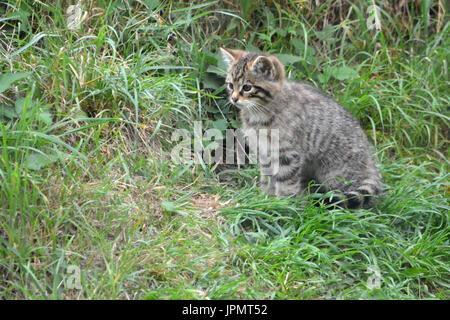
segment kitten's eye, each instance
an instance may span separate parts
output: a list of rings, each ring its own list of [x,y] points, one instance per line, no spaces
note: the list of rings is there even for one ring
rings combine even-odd
[[[246,84],[243,86],[243,90],[248,92],[249,91],[252,89],[252,86],[248,84]]]
[[[232,83],[228,83],[228,88],[229,90],[233,90],[233,88],[234,88]]]

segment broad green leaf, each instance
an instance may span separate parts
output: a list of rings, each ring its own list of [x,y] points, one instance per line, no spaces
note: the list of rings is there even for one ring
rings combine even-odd
[[[176,205],[175,203],[167,201],[162,201],[161,204],[161,206],[165,211],[174,213],[183,214],[183,211],[179,210]]]
[[[48,125],[51,125],[53,122],[52,116],[50,112],[47,109],[39,114],[39,119],[43,122]]]
[[[232,127],[236,129],[241,127],[241,125],[237,120],[233,119],[231,119],[230,122],[232,126]]]
[[[332,26],[328,24],[328,25],[325,26],[322,31],[316,31],[315,34],[319,40],[324,41],[328,41],[333,38],[332,37],[335,31],[333,26]]]
[[[294,64],[292,63],[298,62],[303,60],[302,57],[294,55],[284,54],[276,54],[277,58],[285,65]]]
[[[299,39],[294,38],[292,39],[291,40],[291,44],[296,48],[299,55],[301,55],[305,54],[305,49],[307,50],[307,55],[310,56],[314,56],[316,53],[315,49],[313,47],[309,46],[308,46],[305,48],[304,41]]]
[[[305,50],[304,41],[300,40],[301,39],[292,38],[290,41],[291,43],[295,48],[298,54],[303,54]]]
[[[20,98],[15,101],[15,110],[18,115],[22,115],[22,114],[24,110],[25,104],[27,99],[25,98]],[[27,109],[28,110],[30,110],[30,107],[32,108],[33,107],[33,103],[34,102],[30,101],[31,106],[28,106]]]
[[[162,203],[161,201],[161,207],[166,210],[170,212],[176,212],[176,207],[174,203],[172,202],[167,201],[163,201]]]
[[[1,74],[0,77],[0,94],[7,90],[13,83],[27,77],[32,73],[29,72],[20,72],[16,73],[11,73]]]
[[[72,112],[72,118],[75,119],[84,119],[82,120],[89,118],[87,114],[79,107],[78,106],[74,108]]]
[[[220,110],[214,105],[207,104],[205,108],[206,110],[207,111],[213,113],[220,113]]]
[[[202,78],[203,87],[206,88],[211,89],[215,89],[213,90],[220,88],[223,84],[224,83],[223,79],[219,78],[215,75],[207,72],[207,73],[204,74]]]
[[[10,119],[14,119],[18,117],[18,116],[13,107],[2,104],[0,104],[0,116],[3,116]]]
[[[231,32],[234,29],[239,25],[238,22],[238,20],[234,19],[228,24],[228,26],[226,30],[227,32]]]
[[[227,120],[223,119],[217,119],[219,120],[215,120],[212,125],[213,127],[214,128],[215,128],[222,131],[226,130],[228,126],[228,124]]]
[[[156,8],[160,5],[160,0],[145,0],[144,2],[147,6],[149,10],[152,10]]]
[[[32,153],[28,154],[27,158],[28,162],[28,168],[32,170],[38,171],[42,169],[44,167],[56,161],[59,158],[55,155],[53,155],[43,154],[35,152],[36,153]]]
[[[16,20],[21,21],[18,25],[18,31],[21,32],[29,32],[31,28],[30,27],[29,17],[31,14],[31,12],[23,6],[22,6],[17,9],[12,11],[7,15],[7,19]]]
[[[276,29],[276,30],[278,34],[282,37],[285,37],[287,33],[287,31],[283,29],[279,28]]]
[[[261,39],[269,43],[270,43],[271,39],[271,36],[269,35],[267,35],[263,33],[257,33],[260,39]]]
[[[329,68],[327,73],[331,74],[335,79],[340,80],[349,80],[354,79],[358,77],[358,73],[353,69],[349,67],[345,66],[341,67],[333,67]]]
[[[208,66],[207,70],[205,70],[209,73],[212,73],[222,77],[225,77],[226,75],[226,68],[227,70],[226,64],[222,61],[223,59],[221,55],[218,59],[218,67],[212,65]],[[221,62],[223,63],[220,63]]]
[[[330,75],[328,74],[318,74],[317,77],[318,81],[322,83],[327,83],[330,77]]]
[[[251,43],[248,43],[246,46],[246,50],[249,51],[256,52],[260,51],[260,49]]]

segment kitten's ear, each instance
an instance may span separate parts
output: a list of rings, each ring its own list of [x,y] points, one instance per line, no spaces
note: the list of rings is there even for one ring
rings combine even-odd
[[[234,50],[230,49],[220,48],[223,58],[227,65],[229,66],[232,64],[241,57],[243,52],[240,50]]]
[[[272,56],[258,56],[253,62],[251,66],[250,70],[258,74],[263,75],[270,80],[275,81],[280,81],[284,80],[285,76],[285,72],[284,67],[280,61],[276,57]]]

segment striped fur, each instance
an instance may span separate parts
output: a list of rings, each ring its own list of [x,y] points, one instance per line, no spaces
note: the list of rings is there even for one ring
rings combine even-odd
[[[268,167],[260,166],[262,187],[269,193],[279,196],[298,195],[302,193],[314,182],[316,186],[315,191],[323,192],[332,191],[335,195],[329,202],[342,203],[349,208],[370,207],[373,203],[374,196],[382,194],[382,179],[372,153],[372,149],[367,137],[356,119],[340,105],[327,95],[309,85],[286,81],[284,67],[276,57],[260,53],[252,53],[239,50],[221,49],[224,60],[228,63],[227,88],[231,103],[241,109],[241,119],[244,131],[251,129],[279,129],[279,146],[278,157],[271,157],[271,151],[258,144],[259,152],[269,157],[272,163],[278,163],[278,172],[271,171]]]

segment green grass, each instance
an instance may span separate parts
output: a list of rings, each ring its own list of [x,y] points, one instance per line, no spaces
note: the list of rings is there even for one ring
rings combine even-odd
[[[443,1],[405,1],[401,8],[375,1],[342,2],[332,1],[280,1],[200,2],[190,7],[182,1],[83,1],[87,18],[75,32],[68,29],[66,22],[67,1],[36,2],[11,0],[0,3],[0,297],[6,299],[448,299],[450,295],[449,199],[449,98],[448,63],[450,44],[448,16]],[[386,186],[386,194],[372,210],[327,209],[321,198],[277,199],[262,194],[256,186],[259,171],[252,165],[220,171],[207,164],[174,164],[169,155],[175,143],[170,138],[175,128],[192,130],[194,121],[202,120],[204,128],[237,127],[236,112],[226,104],[219,46],[259,50],[279,55],[292,79],[305,81],[329,93],[359,119],[374,143]],[[370,28],[368,6],[378,4],[382,29]],[[69,266],[80,268],[81,289],[69,287]],[[370,288],[373,267],[380,271],[380,288]]]

